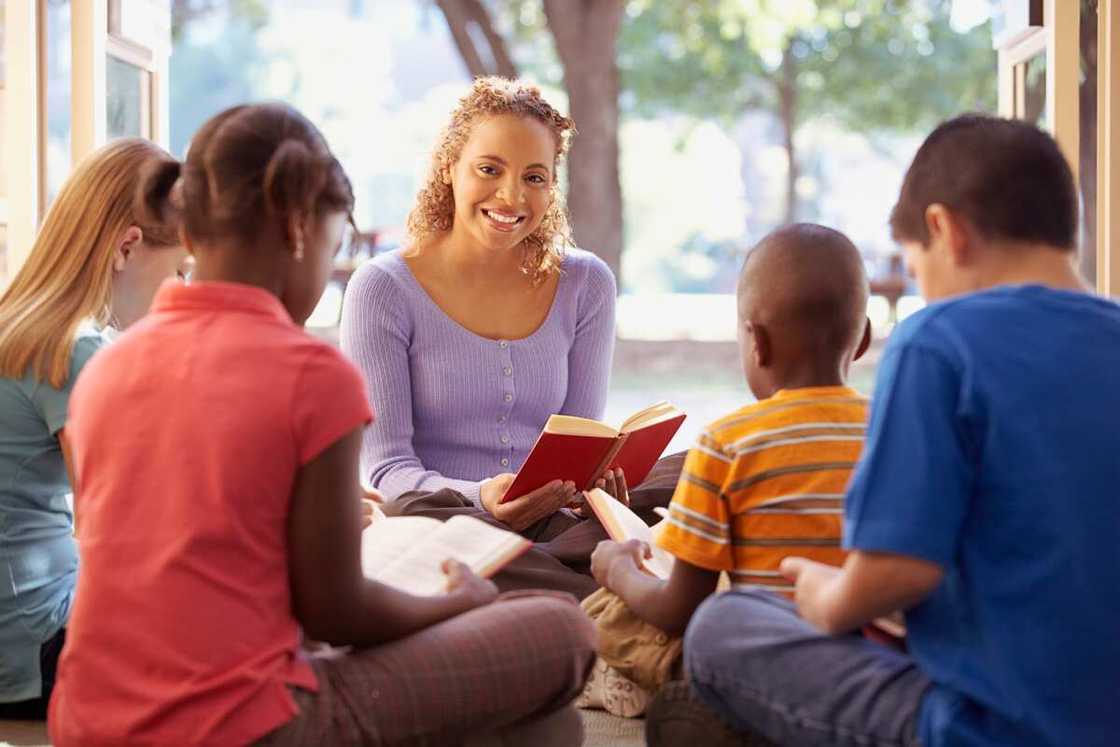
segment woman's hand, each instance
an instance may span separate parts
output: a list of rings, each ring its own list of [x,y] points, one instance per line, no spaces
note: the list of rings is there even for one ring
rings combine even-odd
[[[611,540],[604,540],[598,544],[591,557],[591,569],[593,577],[602,586],[612,590],[611,575],[617,573],[623,568],[627,569],[640,570],[643,561],[651,556],[650,548],[644,543],[638,540],[630,540],[624,543]]]
[[[619,468],[609,469],[595,482],[595,487],[603,490],[627,506],[630,506],[628,488],[623,470]]]
[[[480,501],[485,509],[515,532],[520,532],[538,521],[551,515],[572,501],[576,490],[574,482],[555,480],[523,496],[504,503],[499,502],[514,480],[515,475],[511,473],[502,473],[483,482],[480,489]]]
[[[631,505],[624,473],[621,468],[607,470],[595,483],[594,487],[603,490],[627,506]],[[575,502],[568,506],[579,516],[584,517],[592,514],[582,493],[577,498]]]
[[[448,577],[447,593],[462,598],[464,605],[464,611],[486,605],[494,601],[499,593],[495,583],[476,574],[466,565],[456,560],[448,559],[442,563],[442,569]]]

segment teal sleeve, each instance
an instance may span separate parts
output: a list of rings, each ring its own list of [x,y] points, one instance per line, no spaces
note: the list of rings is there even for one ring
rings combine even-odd
[[[57,434],[64,427],[67,418],[69,399],[78,375],[94,354],[104,345],[105,341],[101,336],[86,335],[78,338],[74,344],[68,376],[62,387],[56,389],[46,382],[41,382],[36,386],[33,401],[40,412],[52,435]]]

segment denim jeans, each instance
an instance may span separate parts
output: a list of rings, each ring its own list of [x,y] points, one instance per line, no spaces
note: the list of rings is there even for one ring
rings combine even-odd
[[[58,660],[65,641],[66,628],[61,628],[57,633],[41,645],[39,651],[40,665],[41,695],[37,698],[16,702],[0,703],[0,720],[45,720],[51,695],[55,684]]]
[[[685,670],[696,694],[738,730],[763,736],[780,745],[876,746],[919,745],[916,733],[919,706],[930,681],[909,656],[855,634],[835,637],[822,634],[799,617],[792,602],[765,592],[733,591],[709,598],[695,614],[685,636]]]

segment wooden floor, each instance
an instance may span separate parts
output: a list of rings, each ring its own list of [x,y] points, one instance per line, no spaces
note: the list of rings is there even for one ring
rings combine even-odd
[[[584,718],[585,734],[584,747],[641,747],[644,743],[644,721],[637,719],[625,719],[613,716],[602,711],[591,711],[580,711]],[[45,725],[41,722],[26,722],[0,721],[0,747],[49,747]]]

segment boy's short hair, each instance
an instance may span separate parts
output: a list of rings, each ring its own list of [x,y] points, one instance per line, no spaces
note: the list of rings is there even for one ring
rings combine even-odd
[[[1078,228],[1078,198],[1071,169],[1052,137],[1032,125],[1023,122],[970,113],[942,123],[923,142],[905,176],[899,197],[889,220],[895,241],[915,241],[927,246],[930,239],[924,215],[928,206],[938,202],[968,219],[979,232],[990,240],[1008,240],[1037,243],[1073,250]]]
[[[869,289],[863,260],[856,246],[841,232],[818,224],[796,223],[777,228],[759,241],[748,253],[741,271],[737,291],[739,320],[745,321],[753,314],[786,337],[802,341],[804,349],[827,355],[842,355],[859,342],[865,325]]]

